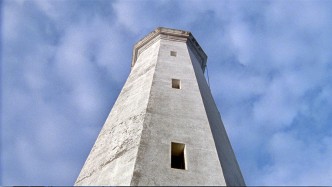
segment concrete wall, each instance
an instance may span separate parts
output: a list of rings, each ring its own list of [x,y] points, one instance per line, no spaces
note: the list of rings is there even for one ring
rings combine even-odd
[[[75,183],[75,185],[130,185],[136,160],[138,148],[143,127],[143,121],[146,115],[146,111],[151,89],[152,80],[155,69],[159,47],[159,42],[156,42],[148,49],[143,52],[138,59],[129,76],[102,129]]]
[[[149,102],[138,153],[131,185],[226,185],[223,175],[212,135],[197,81],[186,43],[166,40],[161,40],[161,43],[155,73],[153,79]],[[171,141],[186,144],[186,152],[187,170],[184,170],[171,168]],[[175,89],[171,87],[171,82],[172,78],[181,79],[181,89]],[[177,57],[170,56],[170,51],[177,51]]]
[[[190,49],[189,51],[192,63],[194,67],[196,76],[199,86],[200,91],[203,101],[205,109],[209,122],[211,128],[215,143],[218,153],[220,162],[223,170],[225,179],[228,186],[246,186],[238,164],[234,153],[229,140],[221,118],[220,114],[212,96],[210,89],[207,83],[199,63],[194,55]]]

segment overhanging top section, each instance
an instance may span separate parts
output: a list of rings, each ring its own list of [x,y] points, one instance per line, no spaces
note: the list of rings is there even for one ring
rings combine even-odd
[[[139,55],[147,48],[160,39],[164,39],[174,41],[182,41],[187,43],[188,47],[190,47],[198,60],[199,60],[201,66],[204,73],[204,71],[206,66],[207,56],[198,43],[191,33],[191,32],[180,30],[161,27],[159,27],[153,31],[146,36],[134,45],[132,61],[132,67],[134,66]]]

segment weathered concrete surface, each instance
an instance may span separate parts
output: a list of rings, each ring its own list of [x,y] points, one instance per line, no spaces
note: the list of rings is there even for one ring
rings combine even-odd
[[[205,109],[209,122],[212,132],[217,150],[219,157],[220,162],[224,173],[224,177],[228,186],[244,186],[245,184],[243,177],[238,164],[234,153],[229,140],[219,112],[205,78],[201,70],[200,65],[196,58],[194,54],[189,49],[191,59],[193,64],[201,95],[202,96]]]
[[[135,166],[133,179],[131,185],[225,185],[222,170],[219,161],[200,92],[188,51],[188,48],[185,42],[179,41],[160,40],[161,42],[156,69],[153,79],[150,97],[147,110],[147,118],[144,122],[143,130],[138,155]],[[170,167],[170,146],[172,141],[176,142],[185,143],[187,150],[187,170],[174,169]],[[172,89],[171,84],[172,78],[181,79],[181,89]],[[177,51],[177,57],[170,56],[170,51]]]
[[[218,111],[204,77],[203,73],[207,57],[193,37],[189,32],[170,29],[158,28],[135,45],[133,55],[132,70],[127,81],[116,102],[77,180],[75,185],[227,185],[244,185],[243,179]],[[186,147],[186,170],[171,168],[171,142],[183,143]],[[181,89],[174,89],[171,85],[172,79],[179,79],[181,83]],[[176,51],[177,56],[171,56],[169,51]]]
[[[159,42],[157,42],[141,54],[131,72],[100,133],[82,169],[80,174],[74,185],[130,185],[137,156],[137,152],[139,145],[144,119],[146,115],[146,111],[151,88],[152,80],[155,69],[159,47]]]

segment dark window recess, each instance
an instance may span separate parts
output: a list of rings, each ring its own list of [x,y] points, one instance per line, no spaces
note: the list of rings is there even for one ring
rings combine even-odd
[[[170,51],[170,55],[173,56],[177,57],[175,56],[177,56],[177,52],[175,51]]]
[[[181,89],[180,82],[180,80],[178,79],[172,79],[172,88],[179,89]]]
[[[185,144],[172,142],[171,145],[171,167],[177,169],[181,169],[185,170],[186,169],[185,158]]]

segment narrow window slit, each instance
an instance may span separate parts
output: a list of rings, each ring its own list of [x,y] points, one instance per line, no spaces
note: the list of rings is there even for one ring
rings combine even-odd
[[[179,143],[171,142],[171,168],[180,169],[186,170],[185,151],[185,144]]]
[[[177,52],[175,51],[170,51],[170,55],[176,57],[177,56]]]

